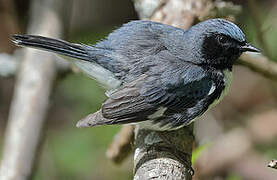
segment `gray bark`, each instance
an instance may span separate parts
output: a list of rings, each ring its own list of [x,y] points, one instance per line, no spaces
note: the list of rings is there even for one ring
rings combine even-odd
[[[7,77],[14,75],[17,70],[18,66],[18,61],[16,61],[14,56],[4,53],[1,53],[0,56],[0,76]]]
[[[190,173],[192,147],[193,139],[193,125],[185,127],[175,131],[161,132],[152,131],[143,129],[136,129],[136,139],[134,161],[135,164],[134,169],[134,180],[144,180],[155,179],[164,180],[162,179],[171,180],[188,180],[192,179],[191,172]]]
[[[52,83],[55,77],[56,71],[56,67],[55,62],[51,54],[30,49],[24,49],[22,56],[23,61],[19,70],[16,83],[14,95],[9,115],[8,124],[6,130],[3,153],[0,169],[0,180],[23,180],[28,179],[31,175],[35,158],[37,153],[41,133],[47,109],[49,95],[51,91]],[[52,11],[51,7],[55,6],[55,1],[49,0],[45,1],[35,0],[32,7],[32,15],[31,24],[28,33],[33,34],[39,34],[54,37],[59,37],[61,33],[61,24],[56,13]]]

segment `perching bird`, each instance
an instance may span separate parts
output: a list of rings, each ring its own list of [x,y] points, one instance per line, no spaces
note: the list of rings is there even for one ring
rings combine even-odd
[[[61,40],[31,35],[13,35],[13,42],[20,46],[31,47],[53,52],[76,59],[75,64],[110,90],[106,93],[108,98],[103,104],[100,110],[90,115],[78,122],[77,126],[82,127],[116,124],[136,123],[145,128],[157,130],[173,130],[188,125],[221,100],[230,86],[232,66],[242,53],[248,51],[259,52],[259,50],[246,42],[244,33],[235,24],[223,19],[211,19],[195,25],[186,30],[155,22],[141,20],[129,22],[113,32],[105,39],[93,46],[69,43]]]

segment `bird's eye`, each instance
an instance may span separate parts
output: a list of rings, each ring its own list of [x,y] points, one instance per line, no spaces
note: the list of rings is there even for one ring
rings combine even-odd
[[[228,39],[226,36],[218,36],[218,39],[219,43],[223,44],[227,43]]]

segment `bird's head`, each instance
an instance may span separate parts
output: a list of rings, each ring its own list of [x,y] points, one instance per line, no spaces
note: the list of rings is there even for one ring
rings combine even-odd
[[[259,52],[259,50],[253,46],[246,42],[244,34],[238,26],[231,22],[223,19],[211,19],[202,22],[192,27],[190,31],[195,33],[197,37],[196,43],[201,47],[199,53],[201,56],[202,61],[201,63],[209,65],[219,69],[227,69],[225,68],[231,69],[235,61],[242,53],[247,51],[250,52]]]

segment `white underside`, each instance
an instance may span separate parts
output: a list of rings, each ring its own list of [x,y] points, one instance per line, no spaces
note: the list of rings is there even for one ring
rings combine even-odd
[[[121,85],[121,81],[116,78],[112,72],[95,63],[86,61],[79,60],[75,60],[74,63],[77,67],[78,67],[91,78],[94,79],[100,83],[108,89],[114,89],[120,86]]]
[[[180,128],[185,126],[186,125],[182,126],[179,126],[175,128],[173,128],[169,125],[171,124],[169,124],[162,126],[161,127],[160,123],[153,123],[152,121],[149,120],[147,121],[140,122],[135,124],[138,125],[139,129],[144,129],[156,131],[169,131],[176,130]]]

